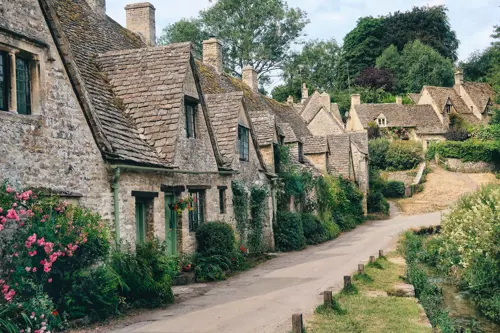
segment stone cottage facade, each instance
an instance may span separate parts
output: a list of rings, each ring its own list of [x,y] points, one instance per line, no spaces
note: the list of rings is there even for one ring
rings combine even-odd
[[[4,157],[0,166],[2,179],[25,187],[44,188],[101,213],[110,224],[117,240],[135,244],[153,236],[167,240],[170,253],[195,251],[195,230],[201,223],[218,220],[234,224],[231,185],[233,181],[243,182],[249,187],[256,185],[269,187],[269,195],[263,232],[267,247],[273,248],[272,221],[275,208],[271,193],[273,174],[269,173],[262,157],[250,116],[246,111],[242,94],[203,94],[201,76],[188,43],[155,48],[154,7],[147,3],[126,6],[128,30],[122,27],[105,15],[105,0],[24,0],[4,3],[0,25],[0,56],[2,68],[1,124],[4,134],[0,149]],[[171,208],[177,200],[189,197],[194,199],[194,212],[185,211],[179,220]]]

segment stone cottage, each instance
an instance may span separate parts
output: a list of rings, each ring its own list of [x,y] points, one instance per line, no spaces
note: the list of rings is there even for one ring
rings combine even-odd
[[[489,84],[478,82],[465,82],[463,74],[460,70],[455,73],[455,84],[452,88],[444,87],[424,86],[420,94],[413,94],[409,97],[418,105],[431,105],[443,125],[449,126],[449,115],[455,114],[461,117],[468,123],[473,125],[487,124],[491,117],[493,110],[500,107],[495,102],[495,92]]]
[[[405,140],[412,140],[422,142],[424,150],[430,142],[445,140],[444,134],[446,133],[447,127],[443,125],[431,105],[403,105],[401,97],[397,97],[397,103],[363,104],[362,105],[360,95],[356,94],[351,96],[351,106],[347,122],[346,129],[349,132],[356,132],[366,130],[371,126],[377,127],[395,133]]]
[[[234,224],[231,184],[235,180],[251,186],[267,186],[271,190],[273,174],[267,171],[250,117],[246,110],[242,93],[221,94],[217,91],[204,95],[201,75],[192,54],[191,45],[186,43],[155,47],[155,9],[149,2],[126,6],[127,30],[105,15],[105,0],[24,0],[4,3],[0,25],[0,41],[1,125],[4,134],[0,149],[4,157],[0,166],[3,179],[27,187],[42,187],[100,213],[111,225],[117,240],[133,244],[154,236],[168,241],[169,253],[194,251],[196,227],[205,222],[219,220]],[[272,195],[268,195],[264,233],[267,247],[273,248],[272,219],[275,208]],[[171,208],[180,198],[193,198],[193,211],[185,211],[180,220]]]

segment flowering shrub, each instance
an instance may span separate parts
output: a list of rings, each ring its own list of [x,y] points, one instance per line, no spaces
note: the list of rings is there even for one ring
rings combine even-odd
[[[90,267],[107,256],[110,248],[108,231],[101,222],[99,216],[87,210],[60,202],[57,198],[35,193],[30,190],[21,193],[16,191],[9,185],[3,185],[0,189],[0,287],[2,294],[0,298],[0,308],[6,306],[15,306],[15,310],[8,312],[5,318],[20,331],[31,331],[37,333],[47,333],[62,323],[60,312],[71,318],[71,313],[65,313],[66,294],[71,291],[74,275],[78,270]]]
[[[195,208],[193,208],[193,204],[196,200],[191,196],[186,198],[182,198],[175,202],[171,204],[169,204],[169,208],[174,211],[175,211],[180,215],[183,211],[187,209],[187,210],[191,211]]]

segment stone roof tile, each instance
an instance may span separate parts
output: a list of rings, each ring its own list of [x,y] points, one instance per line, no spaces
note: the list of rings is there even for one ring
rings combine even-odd
[[[339,135],[331,135],[327,137],[328,142],[330,149],[331,155],[329,159],[329,163],[328,167],[330,172],[348,178],[350,177],[351,155],[351,150],[349,134],[341,134]]]
[[[274,143],[276,127],[275,116],[266,111],[259,111],[261,112],[255,111],[257,112],[252,112],[251,116],[251,120],[254,126],[258,142],[260,146],[265,146],[270,145]]]
[[[313,137],[308,137],[304,139],[304,144],[303,148],[304,150],[304,154],[318,154],[330,152],[329,151],[327,138],[323,136],[315,136]]]

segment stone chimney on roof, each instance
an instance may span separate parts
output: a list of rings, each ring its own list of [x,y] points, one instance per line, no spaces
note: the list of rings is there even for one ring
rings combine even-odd
[[[458,70],[455,74],[455,85],[462,85],[464,80],[464,75],[462,71]]]
[[[203,63],[215,67],[218,73],[223,73],[223,64],[222,45],[215,37],[211,37],[210,39],[203,41]]]
[[[305,82],[304,84],[303,82],[302,89],[302,98],[301,103],[304,103],[309,97],[308,89]]]
[[[130,4],[125,7],[126,13],[126,27],[131,31],[141,36],[141,37],[148,46],[156,46],[156,35],[155,12],[155,7],[151,3],[147,2],[140,3]],[[95,1],[102,1],[100,0],[92,0]]]
[[[100,16],[105,16],[106,12],[106,0],[86,0],[88,4],[95,13]]]
[[[403,104],[403,100],[402,96],[396,96],[396,104],[402,105]]]
[[[294,104],[294,100],[293,96],[289,95],[287,99],[287,103],[288,105],[292,105]]]
[[[354,106],[362,104],[361,103],[361,98],[360,94],[352,94],[351,97],[351,110]]]
[[[254,68],[251,66],[245,66],[242,71],[242,78],[243,82],[249,86],[253,92],[258,92],[258,75]]]

